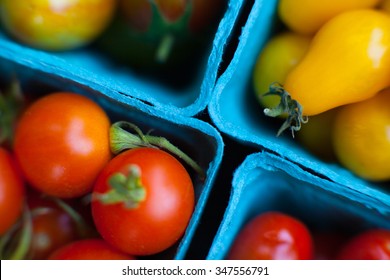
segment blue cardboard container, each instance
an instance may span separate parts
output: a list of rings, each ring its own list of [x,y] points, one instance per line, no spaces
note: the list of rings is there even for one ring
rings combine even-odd
[[[380,188],[379,184],[372,184],[356,176],[338,164],[325,162],[307,151],[292,138],[291,134],[287,131],[277,138],[276,133],[281,124],[278,120],[265,116],[261,107],[255,97],[252,81],[252,74],[257,58],[265,44],[272,34],[280,29],[280,23],[277,17],[278,0],[255,0],[245,25],[243,26],[237,49],[228,67],[218,80],[214,90],[213,96],[208,108],[212,121],[221,132],[236,140],[248,145],[271,151],[299,165],[303,166],[312,173],[349,188],[353,188],[357,190],[364,190],[369,187]],[[382,188],[382,190],[390,192],[390,188]]]
[[[0,48],[2,55],[28,67],[47,73],[53,72],[58,76],[84,84],[89,84],[97,89],[107,88],[121,95],[121,100],[130,103],[134,99],[151,106],[178,114],[189,116],[193,116],[205,109],[211,97],[217,76],[218,69],[223,57],[224,50],[245,0],[226,0],[226,7],[222,18],[219,23],[214,37],[210,38],[209,48],[201,60],[199,70],[190,84],[183,88],[175,89],[155,80],[150,77],[138,75],[130,69],[119,63],[114,62],[98,51],[92,51],[88,47],[72,51],[55,53],[56,52],[46,52],[30,48],[16,42],[0,30]]]
[[[38,70],[42,65],[40,60],[30,60],[28,66],[18,60],[7,59],[7,54],[0,48],[0,85],[6,85],[12,78],[17,77],[20,81],[23,89],[28,91],[28,93],[37,96],[55,91],[72,91],[89,97],[101,105],[106,111],[112,121],[125,120],[133,123],[140,127],[144,132],[150,131],[154,135],[164,136],[190,156],[202,167],[206,174],[206,178],[202,180],[192,170],[188,169],[192,177],[196,196],[196,205],[191,219],[184,235],[178,244],[171,249],[155,257],[162,258],[184,259],[192,238],[197,227],[217,173],[222,158],[224,145],[222,138],[216,129],[204,122],[197,119],[180,115],[172,115],[165,111],[160,111],[135,99],[130,99],[114,90],[104,86],[90,83],[83,84],[61,75],[56,75],[57,68],[51,68],[44,71]]]
[[[308,172],[305,168],[277,155],[265,151],[249,155],[237,169],[234,174],[229,202],[220,225],[207,256],[208,260],[218,260],[226,258],[231,246],[242,227],[253,217],[266,211],[280,211],[298,218],[308,226],[309,230],[315,229],[319,231],[333,230],[353,234],[366,229],[378,227],[390,229],[390,195],[370,188],[364,189],[347,188],[341,184]]]

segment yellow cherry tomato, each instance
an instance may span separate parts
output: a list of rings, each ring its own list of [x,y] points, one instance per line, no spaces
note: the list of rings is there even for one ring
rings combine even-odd
[[[363,178],[373,181],[382,181],[390,179],[390,88],[384,90],[372,98],[356,103],[344,106],[339,109],[335,118],[332,140],[335,152],[340,163],[357,175]]]
[[[273,82],[278,82],[283,84],[288,73],[301,59],[307,51],[311,38],[306,36],[291,32],[284,32],[276,35],[269,40],[258,57],[253,73],[253,82],[255,93],[260,103],[264,107],[275,107],[279,102],[281,98],[274,95],[263,96],[269,91],[269,85]]]
[[[368,8],[373,8],[382,0],[330,0],[324,1],[302,0],[280,0],[278,8],[279,17],[290,29],[296,32],[304,34],[313,34],[320,29],[322,25],[335,16],[343,12],[355,9]]]
[[[289,73],[284,84],[284,88],[276,86],[272,90],[275,94],[283,96],[282,100],[283,106],[273,109],[265,109],[265,115],[274,116],[288,112],[289,116],[284,124],[283,129],[290,127],[292,131],[300,129],[302,123],[306,119],[301,116],[312,116],[345,104],[361,101],[371,97],[381,90],[390,85],[390,16],[382,11],[365,9],[345,12],[333,18],[324,25],[314,37],[304,57]]]
[[[297,139],[299,143],[311,153],[321,159],[328,162],[335,162],[336,158],[332,142],[332,135],[333,125],[336,113],[339,108],[336,108],[320,114],[310,117],[309,122],[303,126],[297,135]]]
[[[113,16],[116,5],[116,0],[0,0],[0,18],[6,30],[15,38],[21,42],[33,47],[54,51],[67,50],[82,46],[89,43],[99,35],[108,24]]]
[[[335,151],[340,163],[357,175],[363,178],[373,181],[384,181],[390,179],[390,89],[385,89],[374,97],[361,102],[351,104],[341,107],[337,114],[335,119],[332,138]]]

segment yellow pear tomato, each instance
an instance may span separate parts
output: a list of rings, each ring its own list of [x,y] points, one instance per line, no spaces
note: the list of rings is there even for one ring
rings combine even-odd
[[[342,105],[360,101],[371,97],[381,90],[390,85],[390,15],[377,10],[363,9],[343,13],[333,18],[324,25],[313,38],[308,50],[302,59],[289,73],[283,86],[274,85],[270,88],[273,93],[282,97],[281,102],[276,108],[265,108],[264,114],[273,117],[287,112],[289,116],[279,132],[289,127],[293,131],[299,130],[302,122],[306,121],[305,116],[312,116]]]
[[[5,29],[15,38],[21,42],[33,47],[54,51],[67,50],[82,46],[89,43],[99,35],[108,24],[113,16],[116,5],[116,0],[0,0],[0,18]]]
[[[278,8],[279,17],[290,29],[296,32],[304,34],[313,34],[320,29],[322,25],[335,16],[343,12],[355,9],[368,8],[373,8],[382,0],[330,0],[324,1],[302,0],[280,0]]]
[[[264,96],[264,94],[268,92],[270,84],[276,81],[283,84],[289,71],[299,62],[306,52],[310,43],[311,37],[306,36],[291,32],[283,32],[272,37],[265,46],[258,57],[253,73],[253,84],[256,95],[260,103],[264,107],[274,107],[279,103],[280,97],[273,95],[268,95]]]
[[[371,181],[384,181],[390,179],[390,102],[390,90],[389,88],[382,91],[372,98],[356,103],[340,107],[335,118],[332,138],[336,156],[342,165],[357,175]]]

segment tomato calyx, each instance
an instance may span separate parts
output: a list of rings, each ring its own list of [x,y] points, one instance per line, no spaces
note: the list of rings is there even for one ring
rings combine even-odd
[[[147,134],[146,135],[135,125],[131,123],[124,121],[120,121],[111,125],[110,132],[110,144],[111,150],[114,154],[118,154],[124,150],[142,147],[156,148],[166,150],[172,154],[180,158],[194,170],[195,170],[202,180],[205,178],[205,174],[202,168],[192,159],[186,154],[167,140],[166,138],[158,136],[154,136]],[[127,130],[132,130],[136,133],[131,132]]]
[[[98,200],[104,204],[113,204],[122,203],[128,209],[133,209],[138,207],[139,203],[145,200],[146,196],[146,191],[145,187],[141,184],[141,170],[138,165],[131,164],[127,167],[128,171],[127,176],[120,172],[117,172],[111,175],[108,179],[108,184],[110,188],[109,192],[101,193],[96,193],[94,199]]]
[[[301,104],[297,100],[293,99],[289,93],[285,90],[281,84],[276,82],[271,84],[269,88],[269,92],[265,93],[264,96],[273,95],[279,96],[281,99],[279,103],[276,107],[272,108],[265,108],[263,113],[267,116],[272,117],[277,117],[286,114],[287,116],[281,127],[278,129],[277,136],[281,135],[281,133],[287,129],[290,129],[293,137],[294,137],[294,132],[300,130],[302,125],[303,124],[308,122],[308,117],[303,115],[303,108]]]
[[[18,80],[14,78],[13,80],[3,92],[0,91],[0,144],[4,144],[10,146],[13,140],[14,132],[13,130],[15,126],[16,120],[23,108],[25,103],[20,84]]]

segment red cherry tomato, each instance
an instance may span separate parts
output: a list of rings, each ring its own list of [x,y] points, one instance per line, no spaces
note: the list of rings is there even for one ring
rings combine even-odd
[[[22,212],[25,198],[25,190],[23,181],[10,152],[0,146],[0,235],[4,234],[6,231],[10,229],[20,216]]]
[[[28,255],[29,258],[34,259],[46,259],[48,255],[58,248],[70,242],[79,238],[76,224],[67,213],[59,209],[45,207],[40,211],[37,207],[38,213],[33,212],[32,223],[32,237]]]
[[[267,212],[257,216],[248,223],[242,230],[237,237],[228,255],[228,259],[261,260],[304,260],[313,258],[313,244],[311,235],[305,225],[297,219],[285,214],[277,212]]]
[[[98,174],[111,157],[109,145],[109,132],[110,122],[108,117],[100,106],[86,97],[74,93],[64,92],[56,92],[48,95],[34,102],[23,114],[16,129],[14,145],[14,150],[23,172],[31,185],[40,191],[50,195],[65,198],[81,196],[91,191],[94,182]]]
[[[124,152],[113,158],[100,175],[94,187],[92,206],[92,213],[97,230],[108,243],[125,252],[132,255],[151,255],[162,251],[170,247],[183,235],[194,208],[194,191],[191,179],[185,168],[176,158],[164,151],[153,148],[136,148]],[[133,201],[118,202],[110,204],[101,202],[100,198],[111,191],[109,179],[115,178],[112,176],[127,177],[122,179],[129,185],[138,185],[138,189],[130,191],[122,190],[127,195],[136,197]],[[137,173],[130,173],[129,168],[137,169]],[[113,195],[114,201],[117,196]]]
[[[49,256],[49,259],[54,260],[131,260],[135,259],[134,257],[126,254],[111,246],[103,240],[99,239],[84,239],[86,240],[81,240],[70,243],[58,249]]]
[[[338,256],[338,259],[349,260],[390,260],[390,230],[380,229],[372,229],[364,232],[354,237],[343,246]]]

